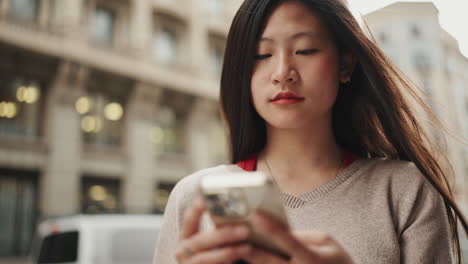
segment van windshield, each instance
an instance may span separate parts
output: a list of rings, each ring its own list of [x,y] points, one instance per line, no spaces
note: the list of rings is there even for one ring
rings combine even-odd
[[[45,237],[41,245],[40,251],[38,259],[38,263],[53,263],[74,262],[77,260],[78,242],[79,237],[77,231],[73,231],[71,232],[66,232],[58,234],[53,234]]]

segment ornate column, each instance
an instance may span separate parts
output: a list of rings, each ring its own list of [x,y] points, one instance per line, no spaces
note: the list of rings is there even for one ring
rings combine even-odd
[[[157,104],[159,100],[160,90],[156,87],[143,83],[137,83],[128,103],[126,118],[126,135],[124,149],[127,159],[126,174],[124,178],[122,191],[123,195],[123,204],[126,212],[135,213],[149,213],[153,208],[153,196],[155,189],[155,183],[154,178],[156,157],[154,151],[153,146],[150,142],[150,133],[157,108]]]
[[[148,0],[131,0],[130,19],[131,19],[130,23],[131,31],[130,29],[131,38],[131,42],[130,44],[133,52],[136,56],[143,57],[147,52],[149,42],[152,35],[152,15],[151,2]]]
[[[50,12],[49,12],[51,8],[50,5],[53,4],[49,1],[51,0],[43,0],[37,3],[39,3],[38,19],[38,23],[40,28],[45,29],[48,27],[48,23],[51,19],[52,18]]]
[[[203,5],[202,0],[193,0],[189,2],[192,6],[190,9],[191,16],[190,19],[189,44],[191,52],[190,56],[191,60],[191,70],[199,76],[208,77],[209,73],[205,72],[207,67],[200,67],[200,65],[209,65],[208,42],[207,29],[205,21],[207,16],[203,12]]]
[[[55,2],[56,5],[54,9],[56,11],[54,15],[55,17],[55,24],[58,30],[63,34],[77,38],[83,38],[86,31],[81,24],[81,20],[84,12],[84,0],[60,0]]]
[[[84,83],[87,77],[87,69],[80,65],[73,64],[69,62],[63,62],[60,66],[55,79],[50,88],[46,110],[46,118],[45,137],[48,144],[49,155],[44,170],[43,174],[40,179],[40,206],[43,216],[53,216],[68,215],[80,212],[79,196],[80,192],[80,178],[81,142],[80,121],[79,117],[74,108],[74,103],[80,94]]]
[[[197,98],[191,110],[187,125],[189,133],[188,132],[189,155],[193,169],[197,170],[215,165],[216,159],[211,150],[211,144],[216,144],[210,136],[211,132],[209,130],[211,127],[217,107],[217,104],[213,101],[201,98]]]
[[[10,4],[9,1],[4,0],[0,2],[0,20],[3,20],[7,14],[8,13],[9,5]]]

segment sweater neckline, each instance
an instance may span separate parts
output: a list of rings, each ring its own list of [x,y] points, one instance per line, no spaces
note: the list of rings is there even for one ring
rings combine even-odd
[[[297,196],[284,192],[280,191],[280,196],[284,206],[291,208],[298,208],[314,202],[326,196],[331,193],[343,183],[351,176],[361,167],[364,160],[359,158],[348,152],[344,152],[344,160],[345,166],[339,170],[337,174],[332,179],[316,188],[310,191],[300,194],[302,195]],[[241,168],[246,171],[255,171],[256,169],[257,157],[259,156],[257,154],[253,154],[246,160],[237,163],[237,166]]]
[[[291,194],[280,191],[280,196],[283,202],[283,205],[290,208],[298,208],[310,204],[319,200],[329,195],[359,170],[363,164],[364,160],[362,159],[356,160],[348,166],[339,170],[336,176],[327,182],[312,190],[304,193],[298,196],[295,196]]]

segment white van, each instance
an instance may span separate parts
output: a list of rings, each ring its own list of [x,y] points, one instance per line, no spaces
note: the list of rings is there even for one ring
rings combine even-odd
[[[34,263],[40,264],[57,263],[90,264],[151,264],[156,242],[162,222],[162,215],[78,215],[76,216],[65,217],[45,221],[40,224],[38,230],[38,237],[39,241],[34,259]]]

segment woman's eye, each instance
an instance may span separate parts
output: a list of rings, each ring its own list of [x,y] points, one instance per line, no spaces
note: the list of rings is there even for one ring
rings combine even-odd
[[[317,52],[319,50],[315,49],[308,49],[306,50],[300,50],[296,52],[296,54],[307,55],[309,55]]]
[[[271,57],[271,54],[258,54],[260,55],[256,55],[253,57],[257,60],[265,59]]]

